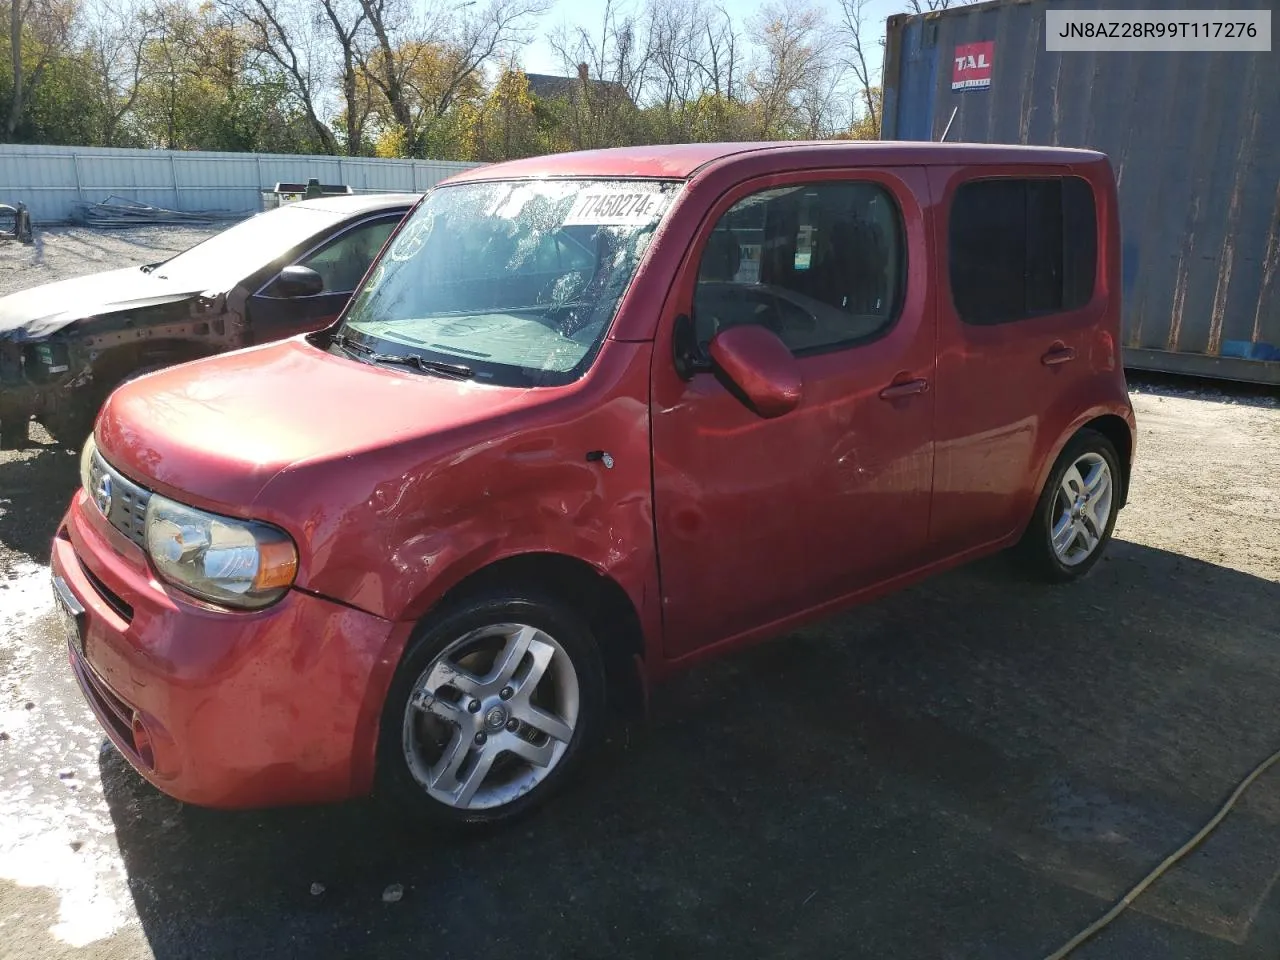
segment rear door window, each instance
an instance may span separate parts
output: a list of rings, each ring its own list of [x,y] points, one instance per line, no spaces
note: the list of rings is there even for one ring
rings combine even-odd
[[[955,309],[963,322],[976,325],[1002,324],[1082,308],[1093,296],[1096,277],[1097,239],[1096,206],[1089,182],[1077,177],[1052,178],[1002,178],[971,181],[958,187],[952,204],[949,226],[949,275]]]

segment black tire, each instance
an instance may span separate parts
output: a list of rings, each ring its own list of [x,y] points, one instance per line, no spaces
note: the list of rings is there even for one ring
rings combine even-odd
[[[545,804],[580,765],[603,733],[605,713],[605,679],[599,649],[585,621],[568,605],[534,591],[514,589],[488,592],[459,600],[425,619],[411,639],[389,689],[380,722],[375,793],[417,824],[480,827],[509,823]],[[500,805],[477,808],[453,806],[431,795],[411,769],[406,741],[408,737],[406,718],[415,689],[439,656],[460,639],[489,626],[524,623],[554,640],[561,648],[554,656],[566,655],[577,679],[577,713],[567,745],[537,783]],[[480,723],[490,715],[489,696],[483,708],[472,713]],[[511,767],[522,762],[498,750],[498,758],[508,757]],[[499,770],[496,763],[485,785],[489,784]],[[456,704],[460,714],[466,702],[466,696]],[[410,723],[419,724],[422,720],[416,712]],[[506,736],[500,727],[494,737]]]
[[[1104,435],[1087,428],[1078,432],[1066,445],[1056,461],[1037,502],[1034,513],[1016,551],[1036,578],[1052,583],[1065,583],[1084,577],[1100,560],[1110,542],[1121,499],[1123,478],[1114,446]],[[1065,503],[1060,498],[1064,476],[1084,458],[1101,457],[1110,473],[1111,485],[1108,514],[1096,544],[1087,555],[1073,563],[1066,563],[1053,546],[1054,524],[1061,519]],[[1081,522],[1087,524],[1090,531],[1094,530],[1094,524],[1084,517]],[[1083,550],[1083,546],[1076,546],[1076,552]]]
[[[29,446],[29,427],[30,419],[29,415],[14,414],[4,417],[0,417],[0,450],[20,450]]]
[[[61,446],[78,452],[87,438],[93,431],[99,406],[93,399],[86,399],[85,403],[79,403],[72,407],[64,407],[56,412],[48,414],[41,418],[41,422],[53,440]]]

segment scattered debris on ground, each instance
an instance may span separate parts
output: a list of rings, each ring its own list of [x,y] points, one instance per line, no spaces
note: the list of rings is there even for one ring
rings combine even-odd
[[[77,208],[77,221],[92,227],[112,229],[124,227],[175,224],[217,226],[223,228],[230,223],[245,219],[244,213],[187,212],[152,206],[136,201],[116,196],[110,196],[97,203],[80,203]]]

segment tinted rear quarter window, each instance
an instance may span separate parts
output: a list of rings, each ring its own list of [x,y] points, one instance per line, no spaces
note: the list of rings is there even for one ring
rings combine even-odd
[[[1087,181],[1077,177],[1048,178],[998,178],[972,181],[959,186],[953,201],[949,226],[949,274],[955,308],[963,322],[980,326],[1005,323],[1081,308],[1092,298],[1096,278],[1097,226],[1093,191]]]

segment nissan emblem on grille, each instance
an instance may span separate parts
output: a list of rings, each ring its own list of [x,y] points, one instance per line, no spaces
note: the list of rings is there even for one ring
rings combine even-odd
[[[109,474],[104,473],[99,480],[93,493],[94,502],[105,516],[110,516],[112,501],[112,480]]]
[[[88,491],[90,497],[107,518],[111,525],[135,543],[143,545],[145,538],[145,514],[150,491],[136,484],[111,467],[100,454],[95,452],[91,467]]]

